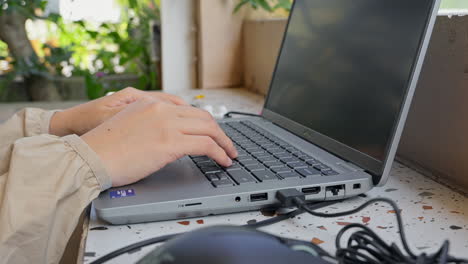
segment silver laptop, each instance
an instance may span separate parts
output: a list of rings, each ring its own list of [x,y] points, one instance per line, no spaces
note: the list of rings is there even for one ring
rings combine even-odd
[[[365,193],[374,187],[384,185],[388,177],[417,82],[439,6],[439,0],[295,0],[262,116],[249,118],[220,120],[220,125],[235,143],[240,154],[231,168],[222,168],[206,156],[184,157],[137,183],[125,187],[113,188],[102,193],[94,203],[97,214],[100,218],[113,224],[122,224],[185,218],[254,210],[277,206],[276,191],[293,187],[303,192],[308,200],[315,201],[342,199]]]

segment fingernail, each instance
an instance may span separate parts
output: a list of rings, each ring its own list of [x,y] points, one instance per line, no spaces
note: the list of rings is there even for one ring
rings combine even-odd
[[[231,159],[229,158],[227,158],[227,167],[232,166],[233,163]]]

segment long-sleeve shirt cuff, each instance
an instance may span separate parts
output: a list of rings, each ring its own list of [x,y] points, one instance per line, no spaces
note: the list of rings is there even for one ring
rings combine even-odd
[[[25,111],[25,126],[26,136],[34,136],[44,134],[49,134],[50,126],[50,122],[54,114],[60,110],[45,111],[40,109],[32,108],[26,108]]]
[[[75,135],[64,136],[63,138],[77,153],[88,165],[97,179],[100,185],[102,191],[109,189],[112,185],[112,181],[105,168],[100,158],[79,136]]]

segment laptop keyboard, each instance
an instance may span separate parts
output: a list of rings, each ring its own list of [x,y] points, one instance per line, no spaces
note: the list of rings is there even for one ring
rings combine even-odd
[[[249,121],[232,121],[234,122],[221,123],[220,126],[233,141],[238,151],[239,157],[233,160],[233,165],[227,168],[223,168],[207,156],[189,156],[214,187],[228,187],[274,181],[322,176],[326,176],[337,175],[338,173],[312,156],[306,154],[251,122]]]

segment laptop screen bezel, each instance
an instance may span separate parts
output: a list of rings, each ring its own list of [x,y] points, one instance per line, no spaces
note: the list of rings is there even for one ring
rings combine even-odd
[[[411,70],[411,75],[408,81],[405,96],[399,112],[397,120],[393,126],[391,139],[387,143],[385,150],[386,153],[383,161],[378,160],[360,151],[346,145],[316,131],[300,124],[267,108],[270,97],[275,77],[277,72],[290,24],[295,8],[296,1],[294,1],[283,38],[272,76],[269,89],[266,98],[262,114],[263,118],[285,129],[311,143],[337,156],[362,168],[373,176],[374,185],[383,185],[389,175],[383,176],[389,172],[401,135],[406,119],[422,66],[434,24],[438,9],[440,5],[440,0],[432,0],[432,6],[427,16],[424,30],[420,37],[417,56],[415,56]]]

